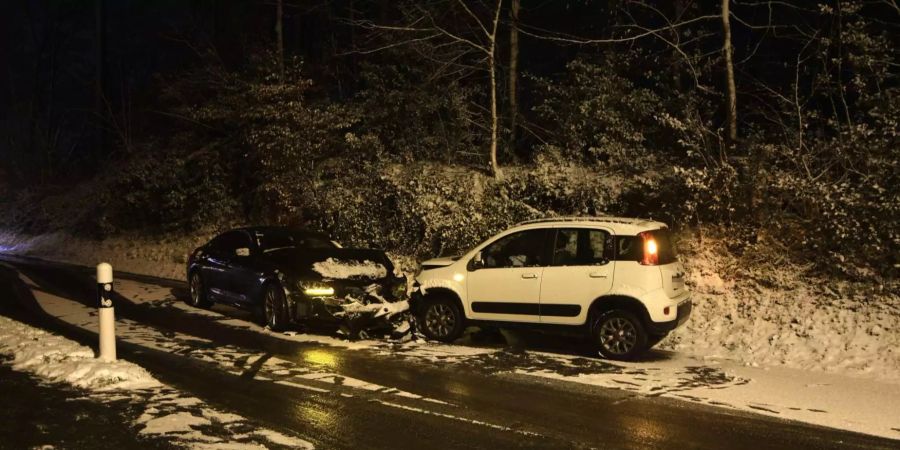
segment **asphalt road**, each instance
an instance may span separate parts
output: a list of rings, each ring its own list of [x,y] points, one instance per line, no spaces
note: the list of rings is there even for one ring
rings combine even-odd
[[[321,449],[438,448],[496,449],[503,448],[707,448],[711,449],[812,448],[896,448],[899,442],[671,399],[517,375],[510,370],[523,360],[518,348],[459,365],[405,358],[401,354],[384,354],[278,339],[254,331],[227,326],[215,320],[173,308],[152,308],[120,297],[116,299],[116,317],[146,324],[167,332],[211,340],[217,345],[238,347],[264,353],[265,357],[242,368],[238,376],[184,355],[120,342],[119,355],[148,369],[161,381],[193,394],[212,405],[230,410],[275,429],[294,431]],[[399,398],[382,389],[363,392],[336,389],[318,391],[299,389],[255,377],[262,359],[281,359],[303,367],[312,366],[371,383],[410,392],[446,403]],[[0,258],[36,282],[41,290],[94,306],[95,285],[90,268],[9,257]],[[94,345],[97,336],[46,314],[12,270],[0,266],[0,313],[53,331],[87,345]],[[117,277],[167,286],[177,296],[187,295],[185,283],[117,272]],[[0,377],[0,392],[13,395],[7,384],[14,381]],[[594,367],[603,367],[603,361],[587,361]]]

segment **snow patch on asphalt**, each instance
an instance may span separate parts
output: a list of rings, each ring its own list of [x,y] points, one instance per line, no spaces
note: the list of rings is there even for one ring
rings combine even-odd
[[[560,365],[555,369],[516,369],[515,374],[630,391],[643,396],[659,396],[804,422],[900,440],[898,421],[900,414],[900,384],[861,378],[783,368],[757,368],[736,364],[732,361],[707,358],[701,360],[677,354],[668,354],[656,361],[625,363],[619,362],[593,367],[577,358],[543,355],[558,360]]]
[[[175,332],[166,331],[130,320],[119,318],[116,323],[117,339],[144,347],[181,355],[212,364],[229,373],[240,376],[252,374],[253,378],[321,393],[340,392],[347,389],[367,391],[392,396],[419,399],[436,403],[445,403],[439,400],[427,398],[397,389],[338,374],[326,369],[336,357],[320,347],[307,349],[301,355],[309,365],[302,365],[275,357],[262,352],[229,345],[220,345],[206,339]],[[97,321],[96,310],[80,303],[36,290],[33,295],[46,312],[67,322],[85,329],[96,332]],[[282,333],[273,333],[254,324],[242,322],[247,328],[252,327],[276,336]],[[36,287],[35,283],[26,276],[19,274],[20,278],[29,286]],[[262,359],[262,364],[255,366]]]
[[[215,319],[218,323],[232,327],[258,332],[279,339],[301,343],[319,344],[353,350],[369,350],[381,354],[400,354],[405,357],[416,358],[431,362],[450,361],[467,357],[495,353],[498,349],[483,348],[460,345],[451,345],[421,340],[416,341],[396,342],[377,340],[359,340],[351,341],[330,336],[292,331],[274,332],[251,321],[232,316],[248,316],[247,312],[224,305],[216,304],[209,310],[192,307],[175,297],[171,289],[158,285],[121,279],[116,282],[116,291],[134,303],[161,308],[175,308],[191,314],[204,316]],[[408,308],[407,301],[385,304],[374,304],[379,307],[390,305],[394,308]]]
[[[80,388],[95,390],[128,389],[137,389],[157,387],[161,384],[141,367],[123,360],[109,362],[94,358],[94,350],[64,338],[7,318],[0,316],[0,352],[12,356],[12,365],[14,369],[29,372],[52,382],[64,382]]]
[[[0,353],[10,356],[13,369],[31,373],[51,383],[66,383],[89,391],[92,399],[105,404],[112,402],[127,401],[140,405],[144,411],[134,422],[141,435],[166,438],[170,443],[183,448],[235,449],[265,448],[276,446],[313,450],[313,445],[307,441],[263,428],[238,415],[207,407],[203,401],[160,383],[141,367],[124,360],[109,362],[95,359],[93,350],[65,338],[5,317],[0,316]]]

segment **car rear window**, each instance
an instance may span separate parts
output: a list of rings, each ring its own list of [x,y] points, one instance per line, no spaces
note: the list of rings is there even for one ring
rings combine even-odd
[[[640,262],[644,255],[643,240],[639,234],[635,236],[616,236],[616,255],[615,259],[621,261],[635,261]],[[657,244],[660,265],[676,262],[677,258],[677,252],[668,229],[658,229],[645,232],[651,235]]]

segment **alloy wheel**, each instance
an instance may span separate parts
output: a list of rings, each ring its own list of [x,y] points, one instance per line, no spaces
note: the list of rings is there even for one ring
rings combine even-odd
[[[600,344],[610,353],[617,355],[624,355],[631,351],[637,344],[637,331],[631,321],[621,317],[613,317],[603,322],[602,322],[599,335],[600,339]]]
[[[270,328],[275,328],[278,324],[278,315],[277,310],[279,301],[275,290],[270,288],[266,292],[264,305],[266,322]]]
[[[202,293],[202,285],[199,274],[195,274],[191,277],[190,284],[190,289],[191,303],[193,306],[197,306],[200,304],[200,300]]]
[[[437,337],[446,337],[451,333],[455,326],[457,320],[453,311],[448,305],[437,303],[430,306],[426,314],[425,321],[429,331]]]

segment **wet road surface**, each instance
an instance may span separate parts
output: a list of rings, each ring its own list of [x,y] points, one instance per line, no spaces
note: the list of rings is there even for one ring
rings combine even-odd
[[[562,367],[554,359],[515,348],[483,353],[461,361],[405,357],[403,347],[386,343],[380,351],[346,349],[314,343],[288,341],[175,308],[159,308],[116,297],[116,317],[152,326],[183,345],[173,352],[120,342],[119,355],[146,368],[162,381],[197,396],[211,404],[228,409],[276,429],[294,431],[320,448],[817,448],[895,448],[898,442],[648,395],[639,395],[624,389],[608,389],[514,374],[518,368],[545,368],[560,371],[617,371],[622,367],[591,358],[576,358]],[[4,259],[39,285],[38,289],[94,307],[93,269],[18,258]],[[0,312],[51,330],[90,346],[96,342],[96,335],[46,315],[13,272],[0,269]],[[254,359],[235,357],[232,372],[184,354],[191,352],[219,353],[225,346],[255,351]],[[329,385],[306,382],[300,389],[292,380],[310,370],[327,372],[373,384],[378,389],[353,389],[332,378]],[[177,296],[185,296],[186,286],[180,282],[117,273],[117,277],[166,286]],[[685,383],[732,383],[724,374],[699,368]],[[397,396],[392,391],[402,390],[433,401]],[[269,370],[266,361],[285,361],[284,367]],[[191,342],[183,336],[195,337],[202,342]],[[525,347],[533,339],[525,335]]]

